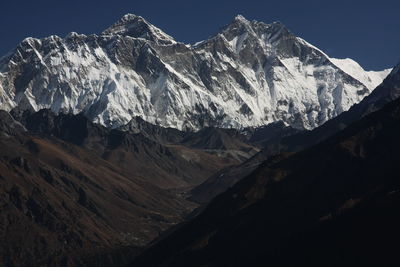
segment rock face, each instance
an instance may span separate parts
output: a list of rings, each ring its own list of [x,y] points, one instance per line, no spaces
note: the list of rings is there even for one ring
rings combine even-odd
[[[42,39],[27,38],[18,45],[16,49],[0,60],[0,108],[9,110],[17,106],[23,109],[32,109],[36,111],[47,107],[54,112],[83,113],[96,123],[115,128],[127,123],[136,115],[158,126],[195,130],[210,126],[239,128],[264,125],[278,120],[297,129],[312,129],[341,113],[360,101],[374,89],[388,72],[366,72],[352,60],[334,60],[315,47],[293,34],[281,23],[266,24],[261,22],[247,20],[239,15],[216,35],[207,40],[191,45],[178,42],[139,16],[128,14],[99,35],[82,35],[72,32],[64,38],[53,36]]]

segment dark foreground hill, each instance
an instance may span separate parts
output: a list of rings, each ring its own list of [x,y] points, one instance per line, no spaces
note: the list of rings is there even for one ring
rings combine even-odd
[[[400,234],[400,175],[400,99],[386,105],[383,109],[369,115],[323,142],[304,151],[294,154],[284,154],[270,159],[231,189],[215,198],[201,214],[152,246],[134,262],[132,266],[390,266],[400,264],[397,251]]]

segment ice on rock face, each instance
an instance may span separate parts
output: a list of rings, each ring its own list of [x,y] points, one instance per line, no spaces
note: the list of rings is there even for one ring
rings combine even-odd
[[[266,24],[261,22],[247,20],[239,15],[218,34],[193,46],[181,44],[139,16],[128,14],[101,34],[89,36],[71,33],[63,39],[55,36],[42,39],[27,38],[11,53],[0,60],[0,107],[7,110],[17,106],[36,109],[49,108],[56,112],[84,113],[94,121],[110,127],[119,127],[138,115],[145,120],[162,126],[194,130],[209,126],[240,128],[250,126],[260,126],[277,121],[281,121],[296,128],[311,129],[346,110],[369,94],[388,72],[365,72],[355,61],[331,59],[320,50],[294,35],[281,23]]]

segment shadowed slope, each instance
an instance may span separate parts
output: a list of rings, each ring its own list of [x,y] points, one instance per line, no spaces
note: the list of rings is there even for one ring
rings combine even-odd
[[[230,190],[214,199],[200,215],[173,233],[157,243],[135,261],[135,266],[243,266],[266,265],[349,266],[387,265],[399,263],[394,245],[400,236],[398,225],[400,218],[397,211],[400,207],[399,194],[400,183],[399,176],[400,169],[398,153],[400,146],[400,101],[396,100],[381,110],[369,115],[327,140],[307,150],[291,155],[282,155],[269,160]]]

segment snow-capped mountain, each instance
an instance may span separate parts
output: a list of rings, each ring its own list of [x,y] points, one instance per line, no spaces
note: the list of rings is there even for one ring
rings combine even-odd
[[[247,20],[239,15],[216,35],[207,40],[191,45],[178,42],[168,35],[139,16],[128,14],[99,35],[85,35],[71,33],[64,38],[53,36],[42,39],[28,38],[21,42],[16,49],[0,60],[0,108],[9,110],[17,106],[26,109],[50,108],[55,112],[85,113],[93,121],[109,127],[117,127],[125,124],[138,115],[148,122],[167,127],[196,130],[206,126],[231,127],[237,128],[263,125],[280,120],[295,128],[310,129],[318,126],[359,102],[376,87],[390,70],[379,72],[365,72],[355,61],[332,59],[320,50],[290,32],[285,26],[278,22],[270,24]]]

